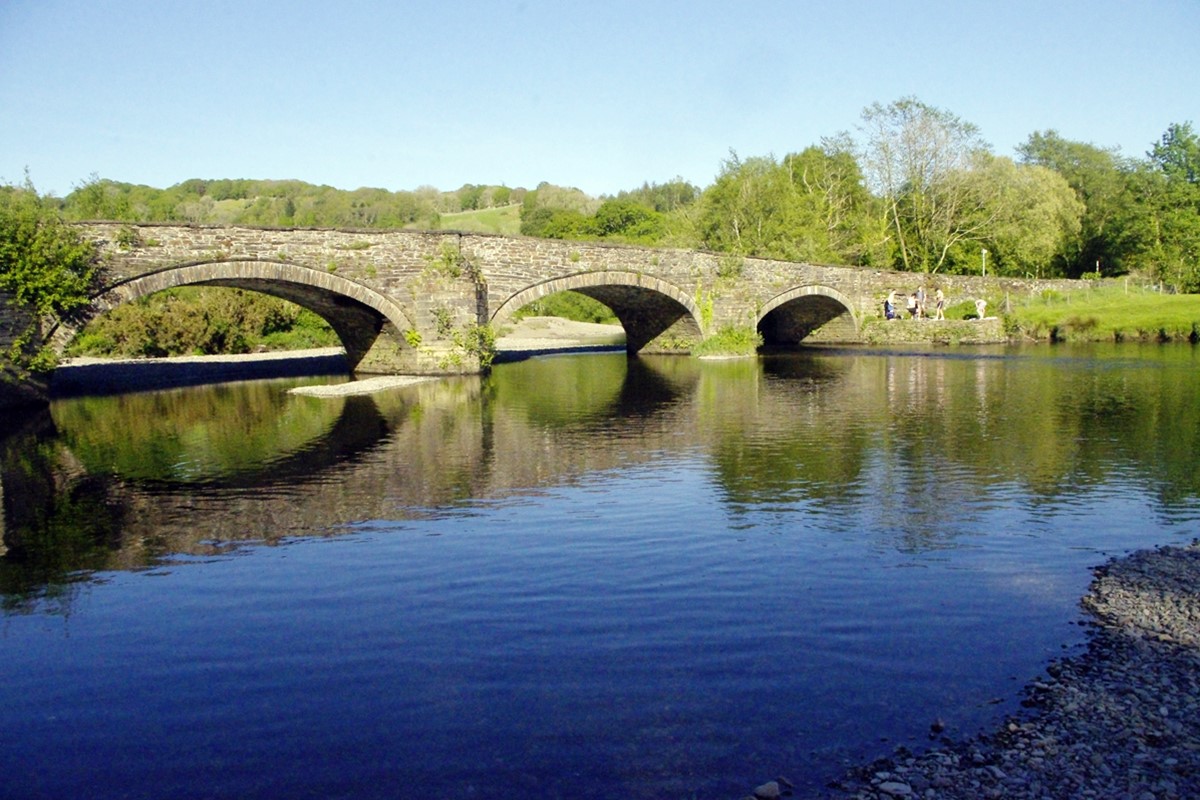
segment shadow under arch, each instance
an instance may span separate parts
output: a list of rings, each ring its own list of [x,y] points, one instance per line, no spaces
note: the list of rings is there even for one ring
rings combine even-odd
[[[794,288],[775,296],[764,305],[760,313],[757,328],[767,347],[795,346],[816,330],[836,320],[841,323],[838,330],[828,330],[830,335],[822,338],[827,341],[856,342],[860,340],[859,321],[853,311],[854,303],[850,298],[833,288],[821,285],[809,285]]]
[[[497,325],[505,321],[518,309],[538,299],[563,291],[575,291],[592,298],[610,307],[626,331],[626,351],[631,355],[639,352],[649,343],[669,330],[686,339],[697,341],[703,336],[694,299],[674,285],[656,278],[633,272],[615,271],[597,271],[577,273],[535,284],[505,299],[491,316],[492,325]]]
[[[316,313],[330,324],[345,348],[347,364],[352,371],[369,351],[389,321],[397,331],[415,328],[404,309],[389,298],[359,283],[334,274],[282,261],[236,259],[189,263],[162,269],[110,286],[93,299],[91,315],[77,324],[60,326],[50,335],[50,342],[60,354],[75,334],[94,316],[159,291],[186,285],[213,286],[242,289],[270,295],[295,303]]]

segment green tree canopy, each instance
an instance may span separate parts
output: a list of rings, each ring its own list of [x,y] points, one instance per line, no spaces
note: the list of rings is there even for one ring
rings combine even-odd
[[[1173,124],[1149,153],[1149,167],[1138,175],[1138,194],[1149,222],[1145,227],[1146,234],[1138,261],[1144,270],[1184,291],[1193,292],[1200,291],[1200,139],[1192,129],[1191,123]]]
[[[1054,259],[1067,243],[1078,236],[1084,207],[1064,178],[1046,167],[1014,163],[1009,157],[979,156],[974,168],[965,179],[975,197],[973,201],[976,217],[973,224],[962,227],[973,235],[961,239],[952,249],[947,267],[954,272],[971,273],[982,268],[982,250],[986,249],[990,257],[990,269],[994,274],[1047,276],[1054,275]]]
[[[30,327],[19,333],[6,355],[7,365],[19,368],[51,366],[53,358],[49,352],[38,348],[39,320],[72,320],[87,307],[99,273],[99,263],[94,247],[73,228],[64,223],[55,204],[37,193],[28,178],[23,186],[0,186],[0,291],[29,313],[34,320]]]
[[[1022,162],[1050,168],[1062,176],[1076,193],[1084,208],[1079,234],[1066,243],[1059,257],[1063,275],[1075,277],[1092,272],[1108,275],[1120,274],[1127,270],[1129,258],[1139,247],[1138,239],[1144,219],[1137,206],[1132,186],[1133,165],[1119,156],[1117,152],[1086,143],[1066,140],[1054,130],[1033,133],[1017,150]]]
[[[903,269],[936,272],[944,266],[954,246],[978,236],[981,220],[980,197],[967,177],[980,158],[990,152],[977,127],[942,109],[924,104],[914,97],[905,97],[886,106],[876,103],[863,111],[861,130],[866,138],[860,152],[869,187],[884,201]]]

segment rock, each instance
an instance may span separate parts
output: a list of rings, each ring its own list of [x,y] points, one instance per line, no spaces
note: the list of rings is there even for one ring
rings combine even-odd
[[[775,781],[771,781],[761,785],[753,790],[753,796],[759,800],[776,800],[782,796],[782,792],[779,783]]]
[[[841,791],[825,796],[855,800],[915,800],[919,798],[1002,798],[1006,800],[1043,800],[1048,797],[1095,798],[1099,800],[1143,800],[1200,797],[1200,610],[1200,540],[1188,546],[1143,551],[1113,560],[1098,570],[1082,605],[1094,621],[1086,623],[1090,638],[1086,652],[1051,663],[1045,678],[1027,683],[1024,707],[1031,710],[1004,721],[994,732],[960,744],[942,738],[942,747],[920,754],[882,760],[850,774],[858,778],[828,785]],[[943,722],[938,718],[929,728],[936,733]]]
[[[887,781],[880,784],[877,788],[881,791],[893,797],[911,797],[913,794],[913,789],[909,784],[897,781]]]

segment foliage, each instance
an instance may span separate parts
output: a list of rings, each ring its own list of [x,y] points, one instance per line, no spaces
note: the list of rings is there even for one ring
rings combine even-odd
[[[763,342],[761,335],[753,327],[735,326],[724,326],[711,335],[707,337],[693,347],[692,356],[745,356],[754,355]]]
[[[496,356],[496,337],[495,330],[488,324],[481,325],[468,325],[453,334],[453,342],[455,346],[474,358],[478,359],[480,369],[487,371],[491,366]]]
[[[628,201],[664,214],[690,206],[697,201],[701,193],[701,189],[678,176],[665,184],[644,183],[639,189],[619,192],[616,199]]]
[[[870,225],[871,200],[862,183],[862,175],[844,140],[826,140],[821,147],[810,147],[779,162],[772,157],[742,159],[732,152],[713,186],[704,193],[697,223],[700,240],[706,248],[722,252],[788,260],[860,264],[878,262],[883,242]]]
[[[527,304],[513,314],[511,318],[515,321],[531,316],[554,316],[576,321],[606,324],[614,323],[618,321],[610,308],[599,301],[575,291],[565,291],[552,294]]]
[[[155,221],[224,224],[381,229],[410,227],[434,229],[441,225],[441,215],[500,208],[523,198],[526,190],[492,186],[467,186],[454,192],[440,192],[430,187],[398,192],[366,187],[348,191],[296,181],[191,179],[163,190],[91,177],[60,202],[64,216],[71,220],[100,219],[135,222]]]
[[[1188,184],[1200,184],[1200,139],[1193,129],[1191,122],[1180,124],[1171,124],[1161,138],[1160,142],[1154,144],[1149,154],[1152,163],[1157,167],[1169,178]]]
[[[31,316],[31,326],[17,334],[16,340],[3,357],[8,366],[21,370],[32,368],[45,369],[53,366],[53,357],[49,350],[37,347],[39,320],[68,321],[75,319],[89,304],[91,295],[99,279],[100,266],[94,247],[74,229],[64,223],[57,210],[47,199],[39,196],[28,177],[23,187],[0,186],[0,289]]]
[[[586,219],[581,212],[571,209],[542,207],[530,209],[526,207],[522,209],[520,231],[521,235],[553,239],[586,239]]]
[[[983,196],[976,192],[968,176],[988,148],[975,126],[942,109],[930,106],[907,96],[886,106],[876,103],[864,110],[862,129],[866,137],[861,155],[868,182],[884,202],[887,216],[897,243],[904,269],[935,273],[945,265],[951,249],[962,240],[974,238],[991,217],[982,209]]]
[[[1189,123],[1171,126],[1150,152],[1147,167],[1138,176],[1138,196],[1142,202],[1148,222],[1141,252],[1133,257],[1134,264],[1161,281],[1166,281],[1183,291],[1200,292],[1200,140]]]
[[[210,287],[181,287],[164,291],[118,307],[90,322],[68,347],[67,352],[71,356],[152,357],[245,353],[261,347],[269,350],[337,346],[337,336],[320,317],[287,301],[254,292]]]
[[[1076,193],[1084,208],[1079,233],[1067,241],[1057,257],[1061,268],[1058,272],[1069,277],[1078,277],[1086,272],[1097,271],[1104,275],[1118,275],[1126,270],[1129,257],[1136,249],[1136,231],[1139,225],[1131,184],[1134,165],[1120,158],[1116,151],[1103,149],[1091,144],[1065,140],[1055,130],[1033,133],[1017,150],[1024,162],[1050,168],[1062,176]]]
[[[603,202],[590,220],[586,230],[596,237],[633,243],[652,244],[661,238],[664,226],[662,213],[629,199],[610,199]]]
[[[725,161],[715,183],[704,194],[699,223],[701,241],[710,249],[742,255],[786,258],[790,237],[786,235],[783,206],[785,176],[773,156],[743,159],[732,151]]]
[[[948,250],[945,270],[962,273],[974,273],[983,270],[983,249],[991,256],[987,269],[990,274],[1042,277],[1053,273],[1052,260],[1079,232],[1084,208],[1064,178],[1047,168],[1035,165],[1019,165],[1006,158],[981,155],[975,168],[964,179],[977,198],[973,215],[963,227],[964,234]]]

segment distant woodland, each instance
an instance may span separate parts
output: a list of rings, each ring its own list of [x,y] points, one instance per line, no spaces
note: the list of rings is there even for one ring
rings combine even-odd
[[[727,154],[712,185],[702,188],[680,179],[643,185],[611,196],[591,197],[577,189],[543,183],[534,188],[469,185],[448,192],[429,187],[398,191],[375,188],[345,190],[288,180],[191,179],[164,190],[92,177],[59,202],[68,220],[98,219],[312,227],[485,229],[541,237],[695,248],[740,255],[934,273],[978,273],[1056,277],[1110,276],[1134,273],[1182,291],[1200,291],[1200,140],[1190,122],[1171,124],[1142,157],[1128,157],[1090,143],[1068,140],[1052,130],[1032,133],[1012,158],[994,154],[973,124],[911,97],[865,109],[855,134],[841,133],[784,156]]]

